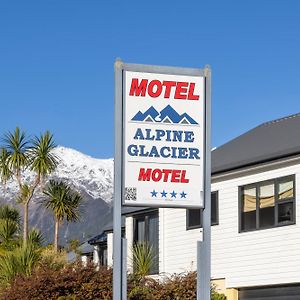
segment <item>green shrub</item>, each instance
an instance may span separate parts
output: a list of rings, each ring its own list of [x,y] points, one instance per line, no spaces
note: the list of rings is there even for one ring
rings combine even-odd
[[[136,243],[132,248],[132,266],[135,274],[139,277],[144,277],[149,274],[150,270],[152,267],[154,263],[155,255],[153,249],[153,248],[149,243],[143,242],[139,242],[141,243]]]
[[[62,249],[57,254],[52,244],[48,246],[41,249],[41,258],[39,264],[41,266],[44,268],[56,269],[57,270],[64,268],[67,264],[67,255],[66,251]]]
[[[46,300],[55,300],[59,299],[70,300],[84,300],[94,300],[99,299],[108,300],[112,299],[112,270],[105,268],[101,268],[97,271],[94,266],[90,265],[85,267],[81,265],[70,265],[60,269],[54,269],[47,267],[40,267],[36,269],[30,277],[21,276],[17,276],[9,288],[3,290],[0,299],[11,300]]]
[[[2,291],[0,295],[0,300],[55,300],[112,300],[112,269],[101,267],[97,270],[94,265],[83,266],[81,263],[77,265],[70,265],[60,269],[55,269],[47,267],[40,267],[35,270],[30,277],[19,275],[11,282],[11,286]],[[191,272],[186,274],[174,275],[160,282],[150,278],[144,278],[137,281],[134,276],[128,276],[128,300],[187,300],[196,299],[196,272]],[[225,300],[226,296],[218,294],[212,289],[212,300]]]
[[[0,284],[8,284],[12,280],[19,274],[26,276],[30,276],[34,267],[36,266],[40,258],[40,254],[37,250],[30,246],[23,247],[17,248],[12,252],[8,252],[0,257]]]

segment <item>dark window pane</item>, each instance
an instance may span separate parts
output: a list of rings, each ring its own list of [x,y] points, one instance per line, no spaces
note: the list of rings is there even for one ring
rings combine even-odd
[[[200,221],[201,215],[201,210],[199,209],[188,209],[188,227],[191,228],[196,227],[200,227],[200,225],[201,219]]]
[[[217,192],[213,192],[211,195],[211,224],[213,225],[217,225],[218,223],[218,194]]]
[[[242,220],[241,224],[242,230],[247,230],[256,229],[256,189],[255,187],[253,188],[244,188],[242,191]]]
[[[202,226],[202,216],[203,212],[202,209],[188,209],[187,212],[187,227],[188,229],[199,228]],[[218,192],[212,192],[211,197],[211,224],[213,225],[217,225],[218,223]]]
[[[142,242],[145,241],[145,221],[143,220],[138,220],[137,223],[137,240],[138,242]]]
[[[260,207],[259,216],[259,222],[260,227],[267,227],[274,226],[275,222],[275,188],[273,182],[272,184],[268,184],[260,186],[259,191],[259,209]]]
[[[149,216],[149,220],[148,237],[149,237],[148,241],[151,246],[152,247],[154,256],[155,256],[153,265],[152,266],[150,269],[150,274],[157,274],[159,270],[159,233],[158,220],[158,216]]]
[[[106,266],[107,264],[107,246],[100,246],[99,249],[99,259],[100,265]]]
[[[294,184],[292,180],[288,180],[290,181],[281,182],[279,183],[278,188],[278,194],[279,192],[278,199],[281,200],[291,198],[295,197],[294,196]]]
[[[293,218],[293,202],[285,202],[287,203],[282,203],[278,204],[278,223],[284,224],[285,223],[289,223],[294,221]]]

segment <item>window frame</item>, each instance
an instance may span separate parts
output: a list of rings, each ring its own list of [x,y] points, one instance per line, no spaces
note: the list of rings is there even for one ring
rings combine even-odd
[[[158,251],[157,255],[156,260],[157,265],[154,266],[155,271],[150,271],[149,275],[154,275],[159,274],[159,247],[160,249],[159,240],[159,210],[157,209],[153,209],[155,210],[151,210],[144,212],[132,215],[133,219],[133,246],[138,240],[138,229],[137,222],[139,221],[143,221],[145,222],[144,231],[144,240],[149,242],[149,218],[152,217],[157,217],[158,221],[158,229],[157,236],[158,238],[157,243]]]
[[[239,222],[238,226],[239,230],[239,233],[249,232],[281,227],[285,226],[296,225],[296,183],[295,174],[290,175],[266,180],[248,184],[244,185],[238,187],[238,208]],[[268,184],[274,184],[274,225],[260,227],[260,197],[259,190],[261,186],[264,186]],[[256,224],[255,228],[249,229],[243,229],[242,226],[243,202],[242,204],[243,198],[243,189],[256,188],[256,209],[255,213],[256,220]],[[278,223],[278,206],[283,203],[292,203],[293,208],[292,221],[288,221],[284,223]],[[288,181],[293,181],[293,197],[284,199],[279,199],[279,183]]]
[[[197,209],[194,210],[200,210],[200,224],[198,225],[190,226],[189,223],[189,211],[192,209],[186,209],[186,230],[191,230],[196,229],[203,228],[203,209],[201,208]],[[214,226],[219,225],[219,191],[215,191],[211,192],[211,195],[216,193],[216,222],[212,223],[211,222],[211,226]]]
[[[103,242],[98,244],[98,247],[97,252],[98,250],[99,264],[101,266],[107,266],[108,264],[108,251],[107,242]]]

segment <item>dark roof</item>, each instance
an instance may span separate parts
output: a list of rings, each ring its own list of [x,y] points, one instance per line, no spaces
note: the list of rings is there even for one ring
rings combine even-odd
[[[212,174],[219,173],[247,166],[269,161],[298,154],[300,153],[300,113],[265,123],[232,140],[218,148],[212,151]]]
[[[93,246],[92,246],[87,242],[85,242],[79,246],[78,249],[79,250],[81,254],[88,254],[93,253],[93,248],[94,250]]]
[[[122,215],[129,215],[134,213],[144,211],[142,210],[147,210],[150,208],[146,207],[122,207]]]
[[[154,208],[142,207],[124,207],[126,206],[122,207],[122,216],[130,215],[131,214],[135,214],[135,213],[151,209],[153,209]],[[107,232],[112,231],[113,229],[113,219],[112,219],[106,223],[102,229],[104,233]],[[122,227],[125,227],[125,218],[123,216],[122,220]],[[113,218],[113,214],[112,213],[112,217]]]
[[[88,242],[91,245],[93,245],[107,242],[107,234],[104,232],[102,232],[102,233],[98,235],[93,237],[94,238],[89,239]]]

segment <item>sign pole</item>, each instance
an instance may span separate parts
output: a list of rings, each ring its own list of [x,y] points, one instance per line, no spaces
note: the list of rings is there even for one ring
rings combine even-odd
[[[211,70],[209,66],[206,66],[204,70],[205,76],[205,116],[206,120],[205,135],[205,159],[204,194],[204,198],[203,221],[202,242],[198,243],[197,248],[197,292],[197,300],[211,300],[210,293],[211,265]]]
[[[122,238],[122,300],[127,300],[127,256],[128,250],[127,252],[128,247],[128,243],[126,238]]]
[[[122,160],[122,85],[122,61],[117,59],[115,63],[115,112],[114,119],[115,129],[115,138],[114,161],[114,196],[113,219],[113,299],[118,300],[122,299],[122,291],[121,293],[122,285],[122,245],[121,234],[122,218],[121,214],[122,192],[121,194],[122,184],[121,168]]]

